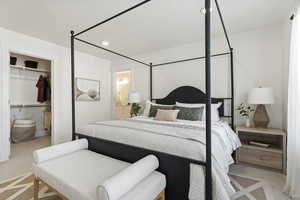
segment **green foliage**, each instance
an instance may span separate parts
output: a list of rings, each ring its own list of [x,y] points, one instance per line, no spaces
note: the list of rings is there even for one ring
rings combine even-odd
[[[240,115],[241,116],[245,118],[249,118],[252,111],[253,113],[254,109],[248,104],[242,103],[238,106],[237,110],[239,111]]]
[[[137,116],[141,108],[141,106],[137,103],[133,103],[132,105],[130,114],[133,115]]]

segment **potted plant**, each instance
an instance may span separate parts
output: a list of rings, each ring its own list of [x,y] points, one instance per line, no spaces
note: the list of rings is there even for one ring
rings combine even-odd
[[[141,108],[141,105],[140,107],[139,102],[141,102],[141,98],[139,93],[137,92],[134,92],[130,93],[128,100],[128,103],[132,104],[130,113],[131,117],[137,116]]]
[[[250,127],[251,126],[250,121],[250,116],[251,112],[255,111],[254,110],[249,104],[242,103],[238,106],[237,110],[238,110],[241,117],[246,119],[245,125],[246,127]]]

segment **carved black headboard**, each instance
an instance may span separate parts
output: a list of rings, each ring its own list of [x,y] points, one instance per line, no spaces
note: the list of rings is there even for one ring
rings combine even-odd
[[[185,103],[205,103],[206,96],[204,92],[203,93],[200,89],[190,86],[183,86],[175,89],[171,92],[164,98],[160,99],[153,99],[156,103],[161,104],[168,105],[172,105],[176,103],[176,102]],[[224,100],[228,98],[212,98],[212,103],[216,103],[221,102],[222,104],[219,109],[219,115],[224,118]]]

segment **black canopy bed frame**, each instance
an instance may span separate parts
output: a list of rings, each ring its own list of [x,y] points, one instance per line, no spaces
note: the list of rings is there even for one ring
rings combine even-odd
[[[154,154],[159,158],[160,166],[158,170],[165,174],[167,178],[166,200],[181,200],[188,199],[190,179],[190,164],[205,166],[205,200],[213,200],[211,146],[211,103],[222,102],[222,106],[219,108],[220,116],[223,117],[231,118],[231,127],[234,128],[234,94],[233,49],[230,42],[219,5],[217,0],[214,0],[226,39],[229,48],[228,52],[217,54],[211,54],[211,12],[205,12],[205,56],[185,59],[162,63],[157,64],[147,63],[117,52],[78,38],[78,36],[125,14],[151,1],[152,0],[145,0],[119,13],[84,30],[77,33],[71,30],[71,67],[72,101],[72,139],[81,138],[87,138],[89,142],[89,149],[96,152],[118,159],[129,162],[134,162],[149,154]],[[115,142],[93,137],[87,136],[76,132],[75,127],[75,76],[74,45],[75,41],[78,41],[132,61],[149,67],[150,83],[150,100],[162,104],[173,104],[177,101],[183,103],[206,103],[206,161],[195,160],[166,153]],[[186,86],[180,87],[174,90],[163,99],[153,99],[153,68],[166,65],[197,60],[205,59],[205,93],[198,89],[190,86]],[[231,97],[223,98],[211,98],[211,57],[230,55]],[[225,115],[224,110],[224,101],[231,100],[231,115]],[[211,0],[205,0],[205,11],[211,10]]]

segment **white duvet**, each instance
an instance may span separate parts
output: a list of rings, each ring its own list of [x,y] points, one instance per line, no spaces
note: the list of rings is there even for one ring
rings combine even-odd
[[[76,133],[127,144],[134,146],[150,149],[193,159],[205,161],[205,121],[193,121],[179,120],[175,122],[164,122],[144,117],[137,117],[127,120],[120,120],[92,123],[78,129]],[[218,122],[212,122],[212,157],[213,189],[213,195],[215,200],[230,200],[230,197],[234,192],[227,174],[229,169],[229,165],[233,163],[231,153],[241,145],[240,141],[236,135],[226,122],[220,121]],[[205,176],[203,167],[196,165],[191,165],[191,171],[189,197],[190,200],[204,200],[205,186],[204,182]]]

